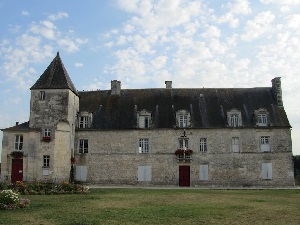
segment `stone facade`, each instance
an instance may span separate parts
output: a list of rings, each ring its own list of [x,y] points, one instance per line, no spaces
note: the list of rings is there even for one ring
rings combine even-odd
[[[158,129],[126,131],[80,131],[76,133],[76,139],[89,139],[89,154],[76,154],[76,164],[79,166],[87,166],[88,170],[87,177],[87,181],[104,184],[108,184],[175,185],[179,185],[179,166],[186,165],[190,166],[190,186],[290,186],[294,184],[290,136],[290,130],[277,129],[273,130],[265,129],[244,129],[240,130],[227,128],[229,129],[208,129],[204,130],[192,129],[186,130],[186,135],[189,139],[189,148],[194,150],[190,160],[179,160],[174,151],[179,148],[178,140],[184,131],[180,129]],[[151,181],[143,182],[138,182],[138,166],[151,166]],[[271,135],[271,151],[262,153],[260,149],[259,138],[266,135]],[[271,180],[262,178],[262,163],[272,163],[273,168],[273,176]],[[144,154],[139,153],[139,138],[145,138],[146,136],[149,140],[149,154]],[[231,138],[238,136],[243,140],[240,146],[240,152],[236,153],[232,153],[232,147]],[[208,180],[200,181],[200,165],[208,165]],[[207,152],[203,153],[199,151],[199,139],[203,137],[207,137]]]

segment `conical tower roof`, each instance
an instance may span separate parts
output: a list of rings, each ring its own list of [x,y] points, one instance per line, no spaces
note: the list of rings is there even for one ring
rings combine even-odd
[[[78,95],[78,93],[68,74],[66,69],[65,68],[59,55],[58,51],[56,56],[51,63],[40,77],[36,82],[30,89],[30,90],[39,89],[69,89],[77,95]]]

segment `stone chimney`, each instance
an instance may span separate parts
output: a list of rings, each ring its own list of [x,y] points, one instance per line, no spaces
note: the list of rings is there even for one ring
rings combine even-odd
[[[275,77],[277,78],[272,79],[272,92],[274,97],[276,101],[278,106],[283,106],[282,95],[281,82],[281,78],[279,77]]]
[[[121,89],[121,81],[113,80],[111,82],[111,95],[120,95]]]
[[[172,89],[172,81],[165,81],[166,87],[168,89]]]

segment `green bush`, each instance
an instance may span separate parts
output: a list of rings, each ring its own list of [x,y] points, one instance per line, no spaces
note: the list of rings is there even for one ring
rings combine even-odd
[[[30,203],[29,199],[21,199],[19,194],[18,193],[13,191],[14,190],[2,190],[0,193],[0,209],[5,210],[7,210],[19,208],[23,208],[28,207]]]

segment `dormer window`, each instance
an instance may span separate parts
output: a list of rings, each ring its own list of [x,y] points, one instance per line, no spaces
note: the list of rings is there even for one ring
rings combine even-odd
[[[188,111],[184,110],[179,110],[176,114],[176,122],[177,127],[183,128],[190,127],[190,113]]]
[[[242,121],[241,112],[239,110],[233,109],[231,111],[227,112],[228,121],[228,125],[231,127],[235,127],[235,128],[243,126],[242,125]]]
[[[258,114],[257,121],[258,119],[258,125],[262,126],[266,126],[267,124],[267,115],[265,114]]]
[[[45,100],[45,91],[40,91],[39,96],[40,101],[41,100]]]
[[[87,128],[88,126],[89,117],[87,116],[82,116],[80,117],[79,128]]]
[[[151,125],[151,113],[145,110],[141,110],[143,111],[138,112],[137,116],[138,124],[138,128],[149,128]]]
[[[78,127],[81,128],[87,128],[91,127],[92,121],[92,113],[84,112],[80,112],[79,116],[78,117]]]
[[[268,126],[269,122],[268,119],[269,115],[267,111],[268,110],[262,109],[258,109],[260,110],[255,110],[254,115],[255,115],[256,125],[259,126]]]

